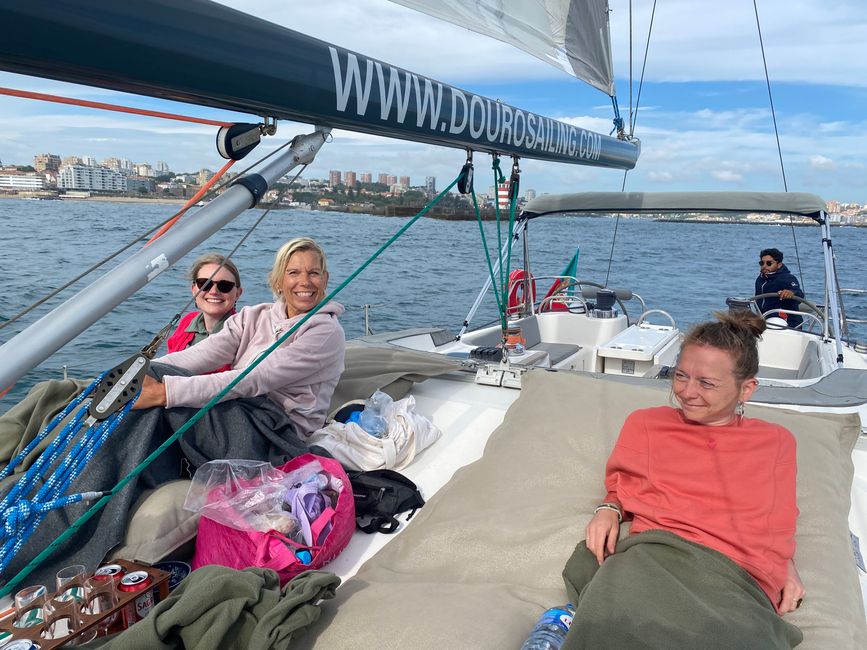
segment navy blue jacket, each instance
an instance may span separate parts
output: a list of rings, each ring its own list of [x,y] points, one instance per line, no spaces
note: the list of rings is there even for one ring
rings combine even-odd
[[[797,279],[784,264],[777,271],[766,276],[760,273],[755,282],[755,295],[766,293],[777,293],[782,290],[790,290],[798,297],[805,297]],[[774,309],[786,309],[795,310],[799,309],[799,302],[793,299],[782,300],[777,297],[756,300],[761,313]],[[790,314],[781,314],[787,321],[788,327],[798,327],[804,321],[801,316]]]

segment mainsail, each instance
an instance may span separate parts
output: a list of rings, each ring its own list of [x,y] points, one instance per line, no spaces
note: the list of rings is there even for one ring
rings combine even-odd
[[[613,97],[615,93],[611,55],[607,0],[391,0],[396,3],[505,42],[521,49],[553,66],[557,67]]]

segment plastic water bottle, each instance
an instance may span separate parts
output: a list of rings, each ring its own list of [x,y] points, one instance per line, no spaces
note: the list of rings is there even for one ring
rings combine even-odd
[[[521,647],[521,650],[559,650],[571,626],[574,614],[574,606],[570,603],[562,606],[550,608],[544,612],[531,632],[528,638]]]
[[[359,419],[359,423],[362,428],[374,437],[381,438],[387,432],[388,426],[386,416],[388,408],[391,404],[392,400],[390,396],[380,391],[375,391],[372,396],[365,401],[365,408],[361,413]]]

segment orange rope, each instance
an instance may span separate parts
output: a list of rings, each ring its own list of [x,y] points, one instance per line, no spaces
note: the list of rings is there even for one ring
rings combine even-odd
[[[141,115],[222,127],[230,127],[232,123],[211,120],[162,112],[89,101],[46,94],[0,87],[0,95],[10,96],[71,105],[94,108],[112,111]]]
[[[196,204],[201,197],[228,171],[236,161],[230,160],[210,179],[206,182],[194,196],[187,201],[180,211],[160,228],[148,241],[145,246],[150,244],[168,231],[186,212],[191,207]]]

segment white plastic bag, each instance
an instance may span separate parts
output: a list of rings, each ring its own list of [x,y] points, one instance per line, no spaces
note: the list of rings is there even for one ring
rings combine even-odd
[[[184,503],[185,509],[202,514],[212,520],[241,531],[255,531],[264,532],[275,530],[301,543],[312,544],[308,514],[298,509],[300,504],[313,502],[318,493],[337,495],[344,488],[341,480],[325,472],[318,461],[313,461],[287,474],[266,462],[247,460],[217,460],[206,463],[197,469]],[[311,498],[305,502],[302,497],[309,494]]]
[[[285,483],[286,475],[266,462],[234,459],[211,461],[199,467],[194,476],[184,503],[184,508],[236,529],[266,531],[273,528],[283,528],[292,523],[277,521],[284,518],[281,508],[287,487]]]
[[[390,469],[400,470],[407,466],[417,454],[437,440],[442,434],[441,430],[423,415],[415,413],[415,398],[411,395],[393,403],[389,413],[387,433],[380,438],[371,435],[355,422],[344,423],[332,421],[325,427],[314,432],[308,440],[308,445],[318,445],[327,450],[346,467],[359,470]]]

